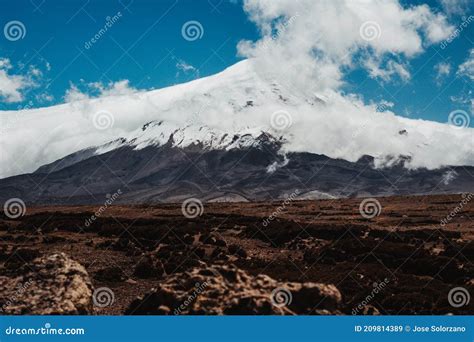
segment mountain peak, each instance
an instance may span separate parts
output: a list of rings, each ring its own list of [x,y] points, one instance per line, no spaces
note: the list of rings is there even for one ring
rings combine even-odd
[[[260,147],[264,145],[269,145],[281,147],[285,140],[282,136],[278,138],[260,128],[248,128],[237,131],[225,131],[220,129],[207,126],[200,126],[189,124],[183,127],[171,122],[160,120],[148,122],[140,128],[121,138],[97,147],[95,153],[100,154],[125,146],[130,146],[137,150],[145,148],[149,146],[162,146],[168,144],[173,147],[177,147],[184,148],[193,145],[197,145],[206,150],[221,150],[244,149],[254,147]]]
[[[256,60],[244,60],[217,74],[174,86],[161,89],[78,101],[48,108],[23,111],[11,129],[0,136],[2,170],[0,178],[32,171],[43,165],[53,162],[77,151],[94,148],[100,154],[121,146],[129,145],[138,150],[151,145],[161,146],[169,142],[175,147],[184,147],[200,143],[205,149],[231,149],[257,145],[263,143],[258,138],[264,133],[282,144],[287,152],[306,152],[354,162],[367,154],[381,161],[387,156],[407,155],[411,158],[404,163],[405,167],[434,169],[446,165],[456,166],[474,165],[474,154],[471,143],[473,128],[458,129],[445,124],[400,117],[389,111],[380,112],[353,96],[332,92],[311,93],[298,91],[261,70]],[[36,143],[23,158],[23,146],[28,146],[32,140]]]

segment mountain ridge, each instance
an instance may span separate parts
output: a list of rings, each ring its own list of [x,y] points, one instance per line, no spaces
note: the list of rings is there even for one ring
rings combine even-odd
[[[120,189],[122,194],[116,199],[116,203],[133,204],[147,203],[180,202],[189,198],[196,198],[202,201],[270,201],[288,198],[289,194],[298,193],[293,199],[310,199],[447,193],[474,192],[474,167],[450,167],[434,170],[422,169],[411,170],[404,167],[404,160],[385,168],[374,167],[374,157],[365,156],[355,162],[309,153],[283,153],[281,141],[262,133],[252,144],[231,148],[212,149],[198,143],[182,146],[175,146],[171,138],[163,145],[148,145],[137,150],[133,144],[127,144],[125,139],[120,141],[121,146],[98,154],[90,150],[83,151],[82,156],[72,155],[40,168],[34,173],[11,177],[0,180],[0,199],[5,201],[11,198],[20,198],[27,203],[36,205],[87,204],[101,204]]]
[[[355,96],[323,90],[309,94],[279,83],[272,75],[264,74],[252,60],[244,60],[217,74],[166,88],[83,100],[46,108],[25,110],[14,112],[0,112],[0,120],[15,116],[9,124],[10,129],[0,135],[0,178],[32,172],[42,166],[51,163],[75,152],[123,139],[130,141],[132,137],[144,140],[144,134],[153,130],[140,131],[146,124],[163,122],[166,131],[162,139],[168,140],[168,131],[186,128],[185,134],[178,133],[175,139],[183,140],[182,144],[189,145],[201,136],[200,128],[208,129],[208,133],[223,132],[231,136],[247,131],[251,134],[262,131],[277,137],[284,137],[284,151],[289,152],[307,152],[355,162],[364,155],[374,156],[377,166],[384,166],[387,156],[409,156],[410,160],[405,163],[408,168],[424,167],[434,169],[448,165],[458,166],[474,164],[474,129],[454,127],[450,125],[421,120],[414,120],[397,116],[386,107],[383,113],[379,111],[376,103],[365,103]],[[153,139],[161,140],[157,131]],[[212,144],[218,144],[220,140],[214,140]]]

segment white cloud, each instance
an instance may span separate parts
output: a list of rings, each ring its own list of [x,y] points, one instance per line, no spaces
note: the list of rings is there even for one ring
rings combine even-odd
[[[381,63],[369,57],[368,57],[364,63],[364,65],[368,70],[370,78],[378,78],[386,82],[392,80],[394,75],[396,75],[404,82],[410,81],[411,75],[407,66],[397,62],[393,60],[388,61],[385,66],[381,66]]]
[[[199,108],[199,121],[214,129],[218,129],[231,133],[246,127],[268,130],[272,113],[283,110],[291,114],[293,124],[285,134],[287,151],[315,153],[355,161],[365,154],[375,156],[380,165],[386,156],[409,155],[412,159],[410,166],[434,168],[444,165],[474,165],[472,129],[457,129],[444,124],[420,120],[413,120],[396,115],[390,110],[391,104],[387,102],[383,112],[377,111],[379,104],[367,102],[358,94],[343,94],[340,89],[347,71],[357,67],[365,68],[376,77],[389,81],[394,77],[409,80],[409,59],[422,53],[426,47],[447,37],[452,29],[441,14],[434,13],[426,5],[404,8],[396,0],[350,0],[346,1],[282,0],[277,1],[247,0],[244,4],[246,11],[262,32],[263,38],[256,42],[243,41],[238,46],[240,54],[250,58],[220,74],[173,87],[147,92],[137,92],[126,83],[72,85],[65,98],[71,102],[62,105],[23,112],[17,126],[4,136],[0,136],[0,163],[3,167],[0,176],[31,172],[40,166],[83,148],[102,144],[130,134],[151,120],[165,120],[172,127],[181,127],[191,120]],[[113,114],[114,126],[106,130],[93,129],[93,115],[101,110]],[[366,22],[376,22],[380,28],[380,38],[368,39],[361,36],[360,27]],[[10,116],[13,112],[0,112],[0,117]],[[373,57],[372,65],[367,65],[367,56]]]
[[[15,72],[13,71],[14,67],[9,59],[0,57],[0,100],[9,103],[23,102],[25,99],[25,93],[31,89],[39,87],[42,81],[43,73],[40,68],[34,65],[29,65],[27,69],[24,64],[18,63],[19,70],[27,70],[23,73]]]
[[[176,73],[176,77],[179,77],[181,72],[184,74],[194,73],[193,74],[193,76],[197,78],[199,77],[199,70],[195,67],[192,65],[181,59],[180,58],[176,64],[176,67],[178,71]]]
[[[383,112],[389,109],[394,107],[395,105],[393,102],[385,100],[381,100],[376,106],[378,112]]]
[[[11,64],[10,60],[6,58],[0,58],[0,69],[5,69],[7,70],[11,68],[12,67]]]
[[[454,103],[459,104],[464,106],[460,108],[466,107],[470,107],[470,110],[473,115],[474,113],[474,100],[473,91],[469,89],[470,90],[464,90],[461,94],[453,96],[450,96],[450,100]]]
[[[445,12],[449,15],[460,15],[464,14],[468,11],[469,5],[469,0],[440,0],[440,1]]]
[[[36,95],[35,98],[37,101],[42,103],[46,102],[50,102],[54,100],[54,96],[48,93],[43,93]]]
[[[74,102],[81,101],[97,97],[117,96],[122,95],[128,95],[137,92],[137,89],[131,87],[128,80],[123,80],[115,82],[110,82],[104,85],[102,82],[94,82],[85,84],[81,87],[86,90],[80,90],[79,86],[71,83],[69,88],[64,96],[65,102]]]
[[[196,68],[193,66],[189,64],[183,60],[179,60],[177,64],[176,63],[176,68],[179,70],[186,72],[191,71],[196,71]]]
[[[30,72],[33,76],[37,77],[41,77],[43,75],[41,70],[38,68],[34,66],[30,66]]]
[[[0,98],[4,101],[8,103],[17,102],[22,102],[23,98],[21,91],[28,86],[27,82],[23,76],[13,75],[9,75],[6,70],[0,70]]]
[[[436,73],[435,78],[437,84],[441,86],[441,84],[445,78],[449,76],[451,72],[451,66],[449,63],[445,62],[440,62],[434,66],[434,69]]]
[[[88,95],[80,91],[78,87],[75,85],[71,83],[69,88],[66,92],[64,98],[66,103],[85,100],[90,98]]]
[[[467,77],[471,79],[472,80],[474,80],[474,49],[471,49],[470,52],[469,56],[466,61],[459,66],[457,73],[458,75]]]
[[[90,84],[94,87],[99,91],[99,96],[110,96],[127,95],[135,93],[137,90],[129,85],[129,80],[123,80],[115,82],[111,82],[106,85],[97,82]]]
[[[33,171],[40,166],[58,159],[83,148],[100,145],[122,137],[133,137],[136,131],[142,134],[141,127],[151,120],[165,121],[170,128],[168,134],[187,125],[199,109],[199,122],[213,130],[220,130],[232,135],[250,128],[257,132],[264,130],[276,135],[283,134],[288,141],[284,147],[286,152],[310,152],[355,161],[365,154],[376,157],[378,165],[382,165],[386,156],[409,155],[412,159],[410,167],[436,168],[442,165],[474,165],[474,150],[472,144],[473,129],[457,129],[444,124],[420,120],[413,120],[396,116],[390,109],[391,103],[386,102],[386,109],[382,112],[377,111],[380,104],[366,104],[359,96],[342,94],[334,91],[328,91],[307,97],[299,93],[295,94],[272,83],[268,83],[255,72],[255,60],[246,60],[232,67],[220,74],[164,89],[114,96],[106,96],[68,103],[56,106],[17,112],[0,112],[0,120],[20,112],[19,118],[7,133],[0,135],[0,177]],[[276,132],[271,130],[272,113],[283,110],[292,116],[292,124],[288,131]],[[114,124],[108,130],[97,130],[94,125],[94,115],[100,112],[111,113]],[[152,138],[160,138],[166,141],[169,135],[162,136],[156,131]],[[197,136],[191,135],[182,138],[189,142]],[[253,106],[245,106],[251,100]],[[198,124],[194,131],[200,132]],[[405,130],[406,134],[398,134]]]
[[[10,73],[12,66],[10,60],[6,58],[0,58],[0,100],[10,103],[20,102],[24,100],[23,91],[36,85],[33,79],[28,75],[19,75]],[[31,69],[35,71],[38,69]],[[34,73],[33,76],[37,76]]]
[[[448,185],[449,184],[458,176],[457,172],[453,170],[450,170],[446,172],[442,175],[442,181],[444,185]]]
[[[423,52],[426,46],[446,39],[453,30],[443,15],[434,12],[426,5],[414,6],[406,8],[402,7],[397,0],[374,1],[364,0],[347,0],[323,1],[303,0],[299,1],[287,0],[272,1],[262,0],[245,0],[244,7],[251,19],[259,28],[263,36],[258,42],[244,41],[239,43],[238,50],[241,56],[257,58],[258,62],[257,71],[267,77],[275,78],[284,86],[307,93],[329,89],[339,89],[346,70],[361,66],[367,68],[370,75],[386,80],[397,74],[405,82],[410,76],[407,60]],[[284,30],[277,29],[291,20],[291,25],[286,25]],[[278,30],[277,40],[272,34]],[[365,57],[370,55],[370,61]]]

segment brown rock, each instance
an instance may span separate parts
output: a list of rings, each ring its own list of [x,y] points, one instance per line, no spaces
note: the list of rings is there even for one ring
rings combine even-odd
[[[337,288],[333,285],[313,283],[281,283],[265,275],[252,276],[234,266],[222,265],[195,267],[187,272],[177,273],[169,276],[161,283],[159,288],[153,290],[132,302],[124,314],[168,314],[162,310],[162,306],[167,306],[172,314],[206,314],[210,315],[237,314],[245,315],[252,314],[260,314],[264,315],[275,314],[339,314],[338,308],[341,301],[341,295]],[[279,297],[275,295],[278,291],[282,291]]]
[[[164,272],[164,268],[163,265],[159,259],[155,258],[150,255],[146,255],[145,257],[136,264],[134,271],[134,276],[141,278],[153,278],[153,277],[157,278],[161,277]]]
[[[0,276],[0,312],[4,314],[15,315],[19,314],[46,315],[92,314],[92,286],[88,275],[84,267],[64,254],[60,253],[36,259],[31,262],[26,269],[30,270],[24,275],[12,278]]]

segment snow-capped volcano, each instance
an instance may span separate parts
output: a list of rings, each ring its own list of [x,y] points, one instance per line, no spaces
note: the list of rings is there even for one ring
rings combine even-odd
[[[276,142],[282,142],[283,138],[278,139],[257,128],[251,129],[244,129],[230,133],[219,129],[212,129],[207,126],[189,125],[182,127],[163,121],[153,121],[146,124],[122,138],[112,142],[99,146],[96,150],[96,154],[102,154],[114,149],[126,146],[130,146],[137,150],[150,146],[162,146],[168,143],[173,147],[182,148],[188,147],[192,145],[196,145],[205,150],[227,150],[257,147],[261,144],[262,140]]]
[[[54,107],[22,112],[12,128],[2,138],[2,171],[5,175],[36,171],[29,174],[0,179],[0,200],[18,197],[27,202],[39,204],[80,204],[101,203],[107,195],[121,189],[122,194],[117,201],[124,203],[174,202],[193,197],[208,201],[274,200],[284,198],[295,191],[304,199],[373,195],[448,193],[474,190],[472,179],[474,171],[473,164],[472,129],[458,129],[444,124],[400,118],[389,112],[380,113],[356,99],[331,92],[310,94],[286,87],[254,68],[253,61],[247,60],[213,76],[165,89],[76,102]],[[444,164],[451,166],[432,170],[417,167],[437,168]]]
[[[364,155],[374,156],[377,165],[381,165],[388,157],[409,156],[409,161],[404,165],[411,168],[424,167],[431,169],[446,165],[474,165],[474,130],[470,128],[459,128],[440,123],[402,118],[389,111],[378,113],[375,104],[366,104],[359,98],[330,91],[308,94],[284,85],[260,70],[254,60],[244,60],[218,74],[187,83],[158,90],[83,100],[47,108],[0,113],[0,118],[5,128],[0,137],[1,178],[34,171],[41,166],[55,161],[77,151],[94,148],[98,154],[128,145],[138,150],[150,146],[163,146],[172,135],[174,143],[178,148],[200,143],[211,149],[219,149],[251,145],[262,132],[281,141],[283,153],[306,152],[321,154],[354,162]]]

